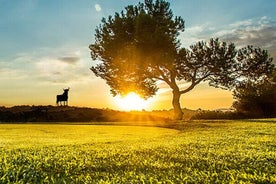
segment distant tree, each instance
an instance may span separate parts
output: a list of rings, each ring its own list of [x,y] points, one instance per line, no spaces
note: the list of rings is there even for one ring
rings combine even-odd
[[[233,105],[236,109],[238,112],[242,112],[253,116],[253,115],[257,117],[276,117],[276,70],[274,70],[272,77],[264,80],[257,84],[255,84],[252,82],[241,83],[234,91],[233,95],[236,100],[233,104]]]
[[[158,89],[157,85],[157,81],[164,81],[172,90],[173,97],[172,102],[176,119],[182,119],[183,113],[180,104],[180,99],[181,95],[190,91],[197,85],[203,82],[208,82],[212,86],[227,89],[232,89],[236,86],[238,82],[245,80],[258,80],[271,71],[272,65],[272,59],[268,57],[267,52],[260,49],[250,46],[236,51],[234,44],[230,43],[221,42],[217,39],[211,39],[209,43],[203,42],[199,42],[191,46],[190,49],[181,48],[178,38],[180,32],[184,31],[184,20],[180,17],[174,17],[169,3],[162,0],[145,0],[144,3],[140,3],[135,6],[127,6],[124,11],[108,17],[108,19],[103,18],[100,26],[96,28],[95,38],[95,42],[89,46],[93,60],[97,60],[98,64],[90,68],[95,75],[105,80],[110,87],[112,95],[125,95],[131,92],[135,92],[142,97],[147,98],[155,95]],[[188,87],[183,89],[179,86],[184,83],[188,83]]]

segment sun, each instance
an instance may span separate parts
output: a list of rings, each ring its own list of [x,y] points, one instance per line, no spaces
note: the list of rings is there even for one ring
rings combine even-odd
[[[141,98],[136,93],[132,92],[130,93],[124,97],[118,96],[119,97],[115,97],[115,100],[117,105],[120,109],[121,110],[129,111],[133,110],[137,110],[140,111],[147,108],[149,103],[149,101]]]

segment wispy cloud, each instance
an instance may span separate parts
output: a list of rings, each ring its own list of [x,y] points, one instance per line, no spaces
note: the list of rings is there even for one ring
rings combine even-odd
[[[262,17],[258,19],[250,19],[242,21],[239,21],[229,25],[229,28],[225,27],[225,29],[214,34],[216,36],[220,36],[222,39],[236,43],[242,46],[250,44],[258,46],[266,47],[267,48],[276,46],[276,21],[270,18],[266,17]]]
[[[262,18],[254,19],[250,19],[242,21],[236,22],[230,25],[228,29],[227,28],[227,27],[222,31],[216,33],[213,35],[220,37],[222,40],[235,43],[238,47],[243,47],[247,45],[251,45],[265,49],[267,49],[272,57],[276,58],[276,20],[273,19],[268,17],[260,17]]]
[[[255,18],[244,20],[237,21],[232,23],[228,25],[223,25],[219,27],[214,27],[211,23],[207,23],[202,25],[197,25],[186,29],[185,33],[181,35],[181,40],[184,46],[188,47],[198,41],[204,40],[208,41],[211,37],[215,38],[217,37],[224,41],[236,43],[234,44],[238,47],[243,47],[247,45],[251,45],[265,49],[269,50],[272,57],[276,58],[276,20],[270,17],[262,16],[264,17]]]
[[[0,60],[0,78],[4,80],[4,79],[9,80],[9,83],[17,83],[21,80],[25,79],[29,81],[33,81],[34,84],[64,84],[73,83],[77,81],[84,80],[84,77],[88,78],[88,75],[93,73],[89,71],[90,63],[90,58],[87,58],[86,50],[57,48],[56,49],[48,48],[38,48],[32,52],[26,53],[20,53],[7,60]]]
[[[75,64],[81,59],[79,57],[71,56],[64,56],[57,59],[68,64]]]
[[[196,25],[191,27],[187,27],[183,33],[181,33],[180,38],[181,42],[183,43],[184,47],[188,48],[191,45],[201,40],[205,40],[208,36],[210,31],[211,32],[215,30],[214,29],[211,24],[207,22],[207,23],[200,25]]]
[[[28,75],[25,71],[17,69],[7,68],[1,68],[0,70],[0,74],[1,80],[14,80],[25,79],[29,76]]]

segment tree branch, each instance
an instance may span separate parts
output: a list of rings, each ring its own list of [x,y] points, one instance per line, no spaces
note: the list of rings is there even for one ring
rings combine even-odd
[[[180,94],[182,94],[186,93],[192,90],[196,85],[193,81],[190,86],[184,90],[182,90],[181,89]]]
[[[159,67],[158,65],[157,70],[161,76],[163,78],[157,77],[154,78],[161,80],[165,82],[171,87],[171,81],[165,76],[163,71],[159,68]]]
[[[187,88],[183,90],[180,91],[181,95],[182,94],[186,93],[190,91],[197,85],[209,76],[210,76],[210,73],[208,73],[201,78],[197,80],[196,79],[196,72],[195,70],[194,75],[192,78],[192,82],[191,85]]]

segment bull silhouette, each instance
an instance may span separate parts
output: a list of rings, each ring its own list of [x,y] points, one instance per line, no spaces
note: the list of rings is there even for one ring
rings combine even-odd
[[[63,106],[68,106],[68,93],[70,88],[68,87],[67,89],[63,89],[64,91],[64,93],[60,95],[57,95],[56,98],[56,102],[57,106],[61,105],[59,106],[65,105]]]

